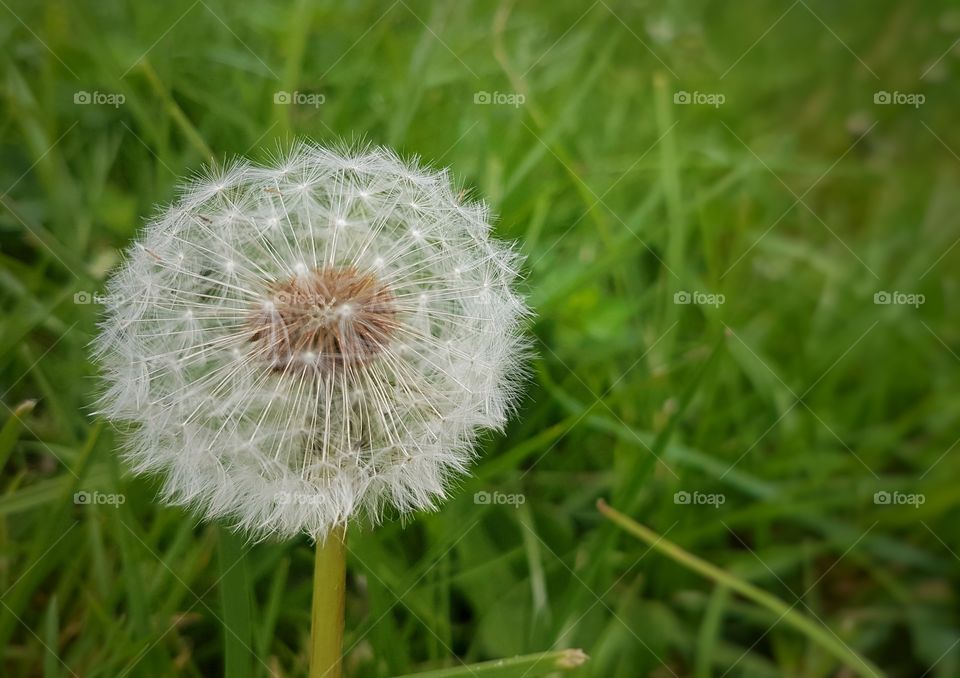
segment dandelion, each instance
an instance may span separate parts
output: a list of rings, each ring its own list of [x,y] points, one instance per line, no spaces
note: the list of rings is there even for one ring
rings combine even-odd
[[[460,201],[445,172],[430,171],[381,149],[334,151],[302,143],[268,168],[240,162],[188,184],[175,204],[150,223],[108,285],[105,314],[96,349],[107,379],[101,407],[108,418],[129,424],[125,455],[135,472],[161,475],[165,501],[192,507],[208,519],[226,519],[254,538],[309,535],[316,540],[310,675],[339,676],[343,620],[345,525],[354,518],[378,522],[386,514],[434,508],[455,478],[468,470],[479,432],[503,427],[517,393],[517,375],[526,347],[520,328],[528,309],[513,289],[520,258],[509,246],[490,237],[489,215],[484,205]]]
[[[150,223],[109,284],[97,350],[108,383],[101,404],[108,419],[130,423],[124,455],[136,473],[160,474],[166,501],[192,507],[208,519],[227,519],[253,537],[309,535],[320,541],[355,517],[377,522],[388,512],[402,514],[435,507],[455,478],[468,470],[479,431],[502,428],[514,401],[525,343],[520,330],[527,308],[514,289],[520,255],[491,237],[487,207],[458,200],[447,173],[431,171],[382,149],[335,151],[303,143],[268,168],[240,162],[188,184],[175,204]]]

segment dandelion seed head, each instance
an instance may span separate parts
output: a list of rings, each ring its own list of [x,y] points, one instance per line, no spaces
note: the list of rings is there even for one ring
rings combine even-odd
[[[308,535],[318,538],[353,519],[380,520],[386,515],[435,508],[454,479],[470,469],[476,437],[484,429],[502,429],[515,403],[528,344],[521,330],[528,308],[515,290],[520,258],[509,245],[491,237],[487,208],[460,201],[445,172],[431,171],[382,149],[329,149],[302,143],[270,167],[240,162],[213,170],[184,187],[179,201],[149,223],[109,283],[96,354],[106,376],[101,411],[115,421],[129,423],[124,453],[135,472],[160,474],[166,501],[193,507],[208,519],[227,519],[254,537]]]

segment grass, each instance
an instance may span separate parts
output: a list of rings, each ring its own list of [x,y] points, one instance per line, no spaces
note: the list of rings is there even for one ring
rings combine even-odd
[[[229,3],[217,0],[120,3],[4,0],[1,9],[0,191],[0,419],[0,646],[4,676],[160,676],[306,674],[313,550],[306,540],[251,545],[155,501],[156,481],[130,478],[116,457],[116,435],[89,413],[97,375],[86,354],[98,311],[93,296],[144,218],[173,197],[177,178],[238,153],[262,160],[297,135],[324,140],[365,138],[449,167],[499,212],[498,234],[521,241],[538,351],[523,407],[505,436],[488,436],[477,467],[440,512],[349,534],[345,675],[384,676],[443,669],[470,675],[462,665],[580,647],[592,657],[573,676],[851,676],[846,651],[888,676],[956,676],[960,671],[959,327],[958,306],[960,136],[957,127],[960,15],[946,2],[754,2],[744,6],[705,0],[664,3],[570,2]],[[599,497],[642,527],[647,544],[596,511]],[[499,674],[487,663],[475,675],[540,675],[543,668],[524,656]],[[874,104],[877,92],[925,95],[922,105]],[[923,294],[923,304],[876,304],[875,293]],[[518,506],[475,502],[477,492],[524,495]],[[278,92],[323,95],[323,103],[275,104]],[[724,96],[720,105],[674,103],[683,93]],[[480,104],[481,93],[500,93],[516,104]],[[245,581],[252,595],[229,595]]]

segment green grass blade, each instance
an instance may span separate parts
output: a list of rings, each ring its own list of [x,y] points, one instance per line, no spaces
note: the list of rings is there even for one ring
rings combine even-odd
[[[801,632],[859,675],[874,678],[885,676],[879,668],[858,654],[836,636],[833,631],[796,610],[775,596],[697,557],[670,541],[612,508],[601,499],[597,507],[604,516],[629,533],[678,563],[742,595],[775,614],[777,618]]]
[[[220,529],[218,547],[221,572],[220,587],[223,614],[225,675],[231,678],[250,678],[252,674],[252,657],[251,588],[245,547],[241,537],[226,529]]]
[[[724,613],[729,601],[729,589],[723,584],[716,586],[707,603],[697,638],[697,646],[695,672],[696,678],[709,678],[711,674],[711,667],[715,662],[714,656],[717,652]]]
[[[45,649],[43,665],[44,671],[44,678],[56,678],[61,675],[60,668],[60,660],[57,654],[58,643],[59,617],[57,599],[56,595],[52,596],[48,605],[44,623],[44,641]]]
[[[589,658],[581,649],[565,649],[479,663],[408,675],[400,678],[458,678],[472,676],[479,678],[533,678],[560,671],[570,671],[584,664]]]
[[[36,404],[36,400],[27,400],[19,405],[12,411],[11,415],[0,430],[0,470],[5,466],[15,446],[24,425],[22,419],[31,413]]]

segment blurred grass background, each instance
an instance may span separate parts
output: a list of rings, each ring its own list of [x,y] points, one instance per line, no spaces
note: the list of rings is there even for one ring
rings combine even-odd
[[[321,141],[363,138],[447,166],[499,213],[498,235],[517,239],[526,254],[539,357],[521,410],[506,436],[490,436],[475,472],[439,513],[351,533],[345,645],[347,675],[382,676],[559,648],[581,647],[593,657],[577,676],[848,676],[854,671],[783,619],[622,531],[594,508],[601,497],[682,549],[777,597],[891,676],[960,676],[960,440],[958,281],[960,11],[953,2],[712,0],[621,2],[244,2],[170,0],[160,3],[1,0],[0,367],[4,426],[0,434],[0,671],[6,676],[221,676],[226,645],[240,654],[231,675],[304,675],[309,621],[311,550],[307,541],[252,545],[154,501],[156,484],[130,478],[116,459],[114,433],[89,413],[97,375],[86,354],[98,311],[94,295],[145,217],[171,198],[178,178],[237,153],[263,160],[298,134]],[[522,506],[475,503],[476,492],[523,494]],[[124,496],[121,506],[74,502],[76,492]],[[883,292],[923,295],[923,304],[874,303]]]

